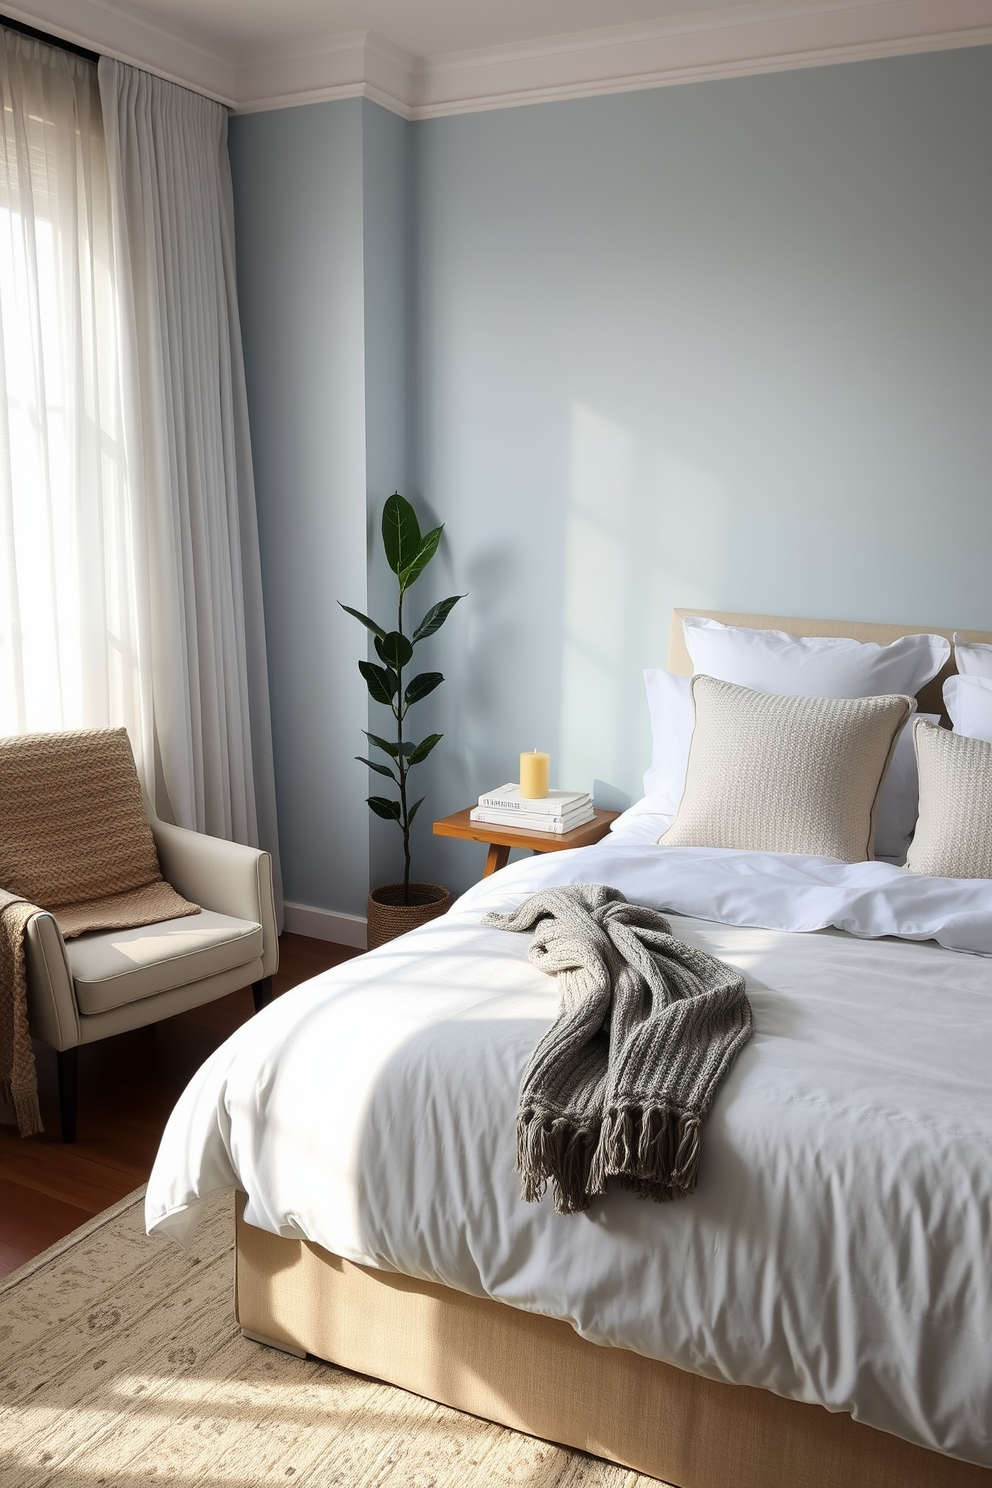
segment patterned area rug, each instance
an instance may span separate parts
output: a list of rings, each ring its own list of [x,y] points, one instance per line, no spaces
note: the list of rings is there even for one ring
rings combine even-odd
[[[346,1488],[658,1488],[653,1479],[488,1423],[312,1359],[300,1360],[243,1339],[233,1318],[233,1201],[212,1204],[188,1251],[143,1234],[140,1189],[14,1273],[0,1287],[0,1483],[6,1488],[103,1488],[265,1488],[289,1484]]]

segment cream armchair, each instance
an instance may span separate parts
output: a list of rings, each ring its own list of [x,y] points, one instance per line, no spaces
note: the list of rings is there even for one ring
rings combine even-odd
[[[203,907],[201,914],[127,930],[96,932],[65,942],[52,915],[42,911],[28,922],[25,945],[28,1007],[31,1034],[57,1051],[62,1141],[73,1142],[76,1132],[78,1046],[167,1018],[252,984],[256,1011],[271,999],[271,978],[278,966],[278,938],[269,853],[165,824],[148,812],[163,875],[180,894]]]

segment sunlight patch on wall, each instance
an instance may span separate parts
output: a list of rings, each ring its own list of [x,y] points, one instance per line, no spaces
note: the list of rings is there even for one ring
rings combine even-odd
[[[644,666],[666,666],[670,613],[673,606],[719,607],[735,540],[728,492],[721,479],[669,450],[635,439],[626,427],[587,405],[575,403],[571,413],[568,500],[564,539],[563,637],[560,759],[552,764],[553,783],[565,788],[588,789],[596,779],[636,794],[639,778],[649,761],[645,743],[640,671]]]
[[[629,431],[590,408],[576,403],[571,416],[568,513],[566,518],[562,679],[561,757],[556,784],[565,789],[591,789],[595,777],[615,781],[621,770],[621,659],[626,630],[625,592],[628,580],[628,536],[632,440]]]

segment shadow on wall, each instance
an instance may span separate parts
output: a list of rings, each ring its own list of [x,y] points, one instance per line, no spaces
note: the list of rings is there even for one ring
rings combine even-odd
[[[667,452],[639,446],[630,430],[589,406],[576,401],[571,409],[568,502],[565,524],[560,734],[560,784],[584,788],[594,781],[597,804],[617,809],[628,803],[649,760],[644,758],[643,733],[635,724],[643,699],[634,675],[645,665],[666,665],[669,610],[687,595],[717,594],[729,563],[727,489],[716,477]]]

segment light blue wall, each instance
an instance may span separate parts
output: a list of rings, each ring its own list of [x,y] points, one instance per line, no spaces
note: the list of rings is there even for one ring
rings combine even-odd
[[[455,809],[485,784],[514,777],[516,751],[534,745],[551,749],[558,785],[584,787],[598,777],[633,795],[650,751],[639,670],[664,663],[672,605],[969,626],[992,626],[992,79],[992,49],[979,49],[750,78],[432,121],[416,126],[420,415],[423,446],[418,482],[447,520],[460,584],[472,591],[460,633],[447,634],[444,668],[458,679],[446,698],[454,746],[430,793],[437,812]],[[428,861],[432,873],[457,882],[465,847],[449,844]]]
[[[665,661],[668,615],[673,604],[992,628],[992,206],[992,49],[979,48],[434,120],[409,126],[406,183],[412,223],[406,319],[411,328],[407,454],[410,489],[447,523],[447,549],[419,604],[458,588],[469,593],[434,644],[434,658],[449,680],[421,709],[420,727],[443,729],[447,737],[420,777],[429,794],[418,845],[420,873],[460,887],[480,871],[480,849],[430,838],[429,819],[465,804],[484,787],[513,777],[520,748],[550,748],[559,785],[599,787],[603,799],[635,794],[650,750],[639,670]],[[283,814],[311,789],[303,773],[281,788]],[[287,114],[247,120],[259,142]],[[257,396],[252,405],[255,434],[275,417]],[[340,791],[353,790],[345,750],[334,767]],[[367,481],[371,513],[391,477]],[[379,391],[367,387],[370,431]]]
[[[352,625],[335,603],[341,597],[363,610],[366,604],[365,344],[362,102],[350,100],[231,119],[230,144],[235,193],[239,288],[256,483],[269,666],[280,841],[286,901],[363,915],[369,866],[365,769],[355,762],[366,712],[365,689],[355,667],[355,636],[343,632]]]

